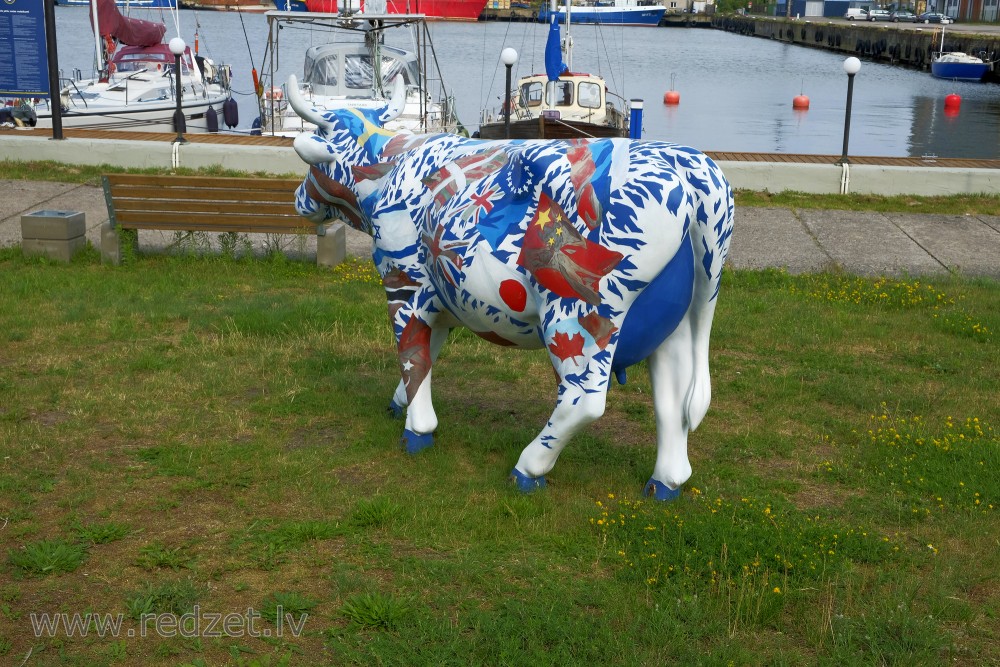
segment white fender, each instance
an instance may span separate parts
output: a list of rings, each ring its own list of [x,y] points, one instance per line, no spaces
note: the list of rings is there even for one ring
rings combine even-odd
[[[290,75],[286,86],[289,103],[298,116],[304,120],[311,123],[324,130],[330,129],[330,124],[320,112],[309,104],[301,95],[295,75]]]

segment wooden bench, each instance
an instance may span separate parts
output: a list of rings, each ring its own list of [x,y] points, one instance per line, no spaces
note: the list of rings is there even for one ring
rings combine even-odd
[[[317,225],[298,214],[294,205],[295,192],[302,179],[254,178],[199,176],[108,174],[101,176],[110,221],[102,234],[102,256],[116,265],[121,259],[119,230],[149,230],[288,234],[315,233],[317,237],[317,264],[332,267],[342,261],[346,253],[346,233],[341,223]]]

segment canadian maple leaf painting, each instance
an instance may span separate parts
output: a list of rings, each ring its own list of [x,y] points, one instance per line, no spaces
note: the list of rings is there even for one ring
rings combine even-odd
[[[562,361],[578,356],[582,356],[585,340],[583,336],[577,333],[569,334],[561,332],[556,332],[553,337],[553,342],[547,347],[551,352]]]

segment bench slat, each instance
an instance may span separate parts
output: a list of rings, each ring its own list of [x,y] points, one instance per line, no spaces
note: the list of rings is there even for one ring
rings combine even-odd
[[[302,219],[294,207],[287,203],[249,202],[191,201],[127,200],[115,199],[115,208],[119,218],[123,218],[129,212],[210,213],[230,213],[248,215],[286,216],[290,218]]]
[[[123,200],[133,199],[173,201],[196,200],[229,201],[251,201],[285,203],[290,207],[294,207],[295,190],[249,190],[227,189],[201,189],[143,186],[112,186],[111,193],[116,202]]]
[[[316,227],[303,227],[293,228],[285,226],[272,226],[265,224],[256,224],[242,219],[231,224],[217,223],[208,228],[193,226],[188,221],[171,223],[160,221],[148,223],[132,223],[120,226],[129,229],[193,232],[201,231],[251,233],[290,234],[315,234]]]
[[[316,224],[300,216],[249,215],[245,213],[218,212],[214,213],[149,211],[126,211],[116,210],[117,224],[125,228],[156,228],[156,225],[172,225],[171,229],[176,228],[204,231],[217,231],[226,226],[226,231],[231,231],[230,227],[251,227],[265,225],[269,227],[290,230],[316,230]]]
[[[109,174],[105,176],[112,186],[121,185],[151,186],[156,187],[213,188],[252,190],[264,190],[292,192],[301,184],[301,179],[284,179],[262,178],[194,176],[174,176],[131,174]]]

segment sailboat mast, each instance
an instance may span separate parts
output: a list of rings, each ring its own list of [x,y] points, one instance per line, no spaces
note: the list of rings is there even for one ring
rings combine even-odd
[[[97,72],[101,72],[104,68],[104,64],[101,43],[100,29],[98,19],[97,0],[91,0],[90,7],[92,16],[91,16],[95,41],[95,50],[97,61]]]
[[[573,43],[570,29],[571,17],[571,0],[565,0],[566,20],[566,32],[564,40],[563,50],[566,55],[566,61],[567,69],[571,72],[573,71],[572,56],[572,49]]]

